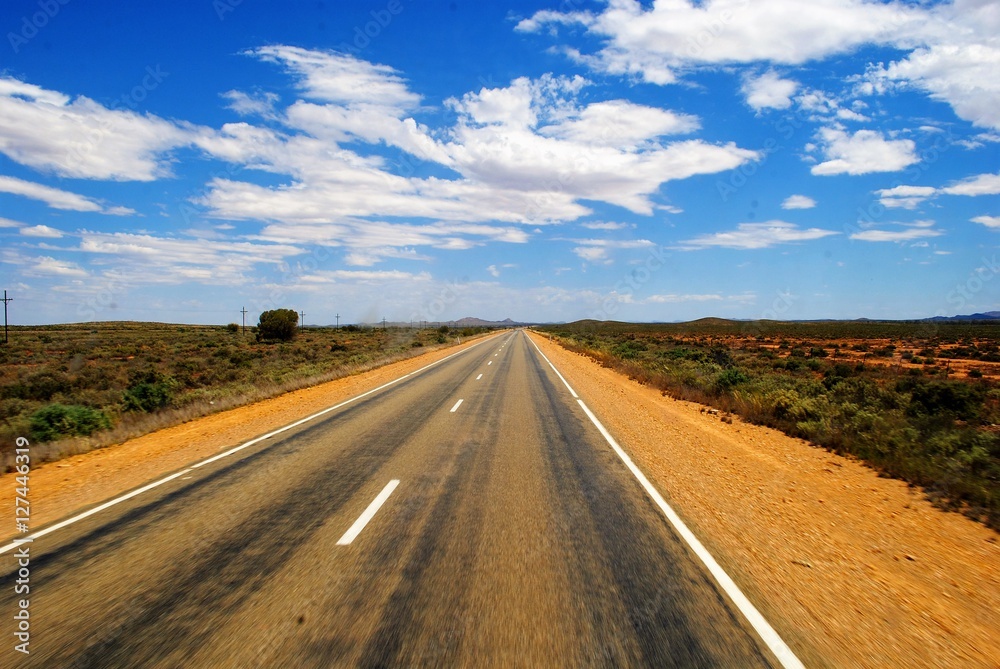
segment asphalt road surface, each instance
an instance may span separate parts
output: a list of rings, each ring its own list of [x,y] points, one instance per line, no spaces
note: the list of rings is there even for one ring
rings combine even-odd
[[[498,336],[323,416],[197,468],[184,470],[167,482],[30,543],[30,656],[14,651],[17,564],[11,550],[0,556],[3,593],[1,667],[369,667],[410,666],[529,667],[563,666],[748,667],[777,665],[774,657],[674,530],[523,332]]]

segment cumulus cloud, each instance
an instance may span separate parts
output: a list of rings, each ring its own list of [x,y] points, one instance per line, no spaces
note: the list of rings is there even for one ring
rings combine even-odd
[[[781,205],[782,208],[787,210],[796,209],[810,209],[815,207],[817,203],[813,198],[803,195],[797,194],[790,196],[783,201]]]
[[[1000,194],[1000,173],[993,174],[984,174],[973,176],[940,189],[941,193],[952,195],[972,196],[991,195],[995,195]]]
[[[995,216],[983,215],[972,218],[971,221],[985,226],[991,229],[1000,229],[1000,216]]]
[[[143,115],[129,110],[111,109],[83,96],[72,99],[68,96],[11,78],[0,77],[0,151],[14,161],[38,170],[66,177],[126,181],[149,181],[170,175],[169,151],[191,144],[195,136],[204,131],[188,124],[177,124],[152,115]]]
[[[1000,16],[993,2],[966,0],[926,5],[858,0],[813,0],[805,11],[797,0],[706,0],[669,0],[645,6],[637,0],[616,0],[600,11],[541,11],[517,24],[518,31],[539,32],[547,27],[555,35],[561,26],[578,26],[599,42],[599,48],[588,54],[572,48],[561,49],[568,57],[597,71],[635,77],[654,84],[673,84],[691,68],[764,63],[791,66],[849,53],[863,45],[877,45],[902,50],[908,55],[887,65],[876,65],[864,74],[859,91],[880,95],[895,86],[914,87],[952,106],[958,116],[982,127],[1000,128],[1000,81],[994,74],[1000,67]],[[787,108],[790,85],[774,75],[768,74],[744,82],[744,94],[753,109]],[[841,120],[863,120],[857,110],[838,110]]]
[[[800,86],[796,81],[782,78],[772,70],[757,76],[750,76],[745,79],[741,89],[749,106],[758,112],[765,109],[788,109],[792,104],[792,97]]]
[[[689,133],[699,129],[700,123],[697,117],[620,100],[593,103],[577,111],[570,118],[541,129],[543,135],[585,144],[618,147],[632,147],[654,138],[668,135]]]
[[[772,247],[776,245],[809,241],[839,234],[839,232],[817,228],[802,229],[792,223],[779,220],[758,223],[740,223],[736,230],[702,235],[681,243],[682,250],[692,250],[716,247],[736,249],[760,249]]]
[[[40,224],[35,226],[23,227],[19,230],[20,234],[27,236],[58,239],[64,236],[62,232],[54,228]]]
[[[938,191],[932,187],[900,185],[889,189],[882,189],[875,192],[880,197],[880,203],[889,208],[893,208],[914,209]]]
[[[636,0],[615,0],[600,12],[540,12],[517,25],[518,30],[535,33],[547,25],[577,24],[602,42],[601,48],[594,54],[572,54],[592,67],[609,73],[637,75],[652,83],[672,83],[683,69],[692,65],[765,62],[798,64],[849,51],[863,44],[892,42],[908,29],[913,29],[924,18],[921,12],[900,5],[870,3],[859,0],[813,0],[806,12],[793,0],[758,0],[754,2],[727,0],[657,2],[646,8]]]
[[[888,189],[882,189],[874,192],[880,197],[880,203],[889,208],[914,209],[927,200],[940,195],[950,195],[976,197],[986,195],[1000,195],[1000,173],[993,174],[988,173],[973,176],[952,183],[943,187],[901,185]]]
[[[285,122],[297,132],[288,135],[242,123],[228,124],[218,133],[198,137],[198,146],[213,156],[258,169],[293,176],[293,183],[271,188],[233,179],[215,179],[197,202],[207,207],[209,216],[226,219],[273,221],[276,225],[339,224],[346,218],[402,217],[452,222],[499,222],[540,224],[573,220],[591,213],[582,200],[601,200],[647,215],[657,206],[653,199],[665,182],[732,169],[760,155],[732,144],[714,144],[698,140],[669,141],[665,138],[697,129],[699,120],[689,115],[619,100],[581,104],[579,94],[589,83],[580,77],[517,78],[506,87],[484,88],[446,102],[458,115],[454,126],[433,133],[409,117],[407,106],[420,99],[407,91],[405,81],[393,70],[351,57],[287,47],[269,47],[251,53],[284,64],[300,75],[302,89],[321,102],[296,101],[285,111]],[[340,144],[353,140],[391,145],[420,159],[444,166],[458,175],[454,178],[420,178],[394,174],[381,157],[364,157]],[[369,81],[377,93],[341,82]]]
[[[812,174],[826,176],[842,174],[857,175],[879,172],[890,172],[899,171],[919,161],[914,141],[906,139],[896,140],[885,139],[881,133],[871,130],[859,130],[851,134],[840,128],[830,127],[820,129],[819,135],[825,160],[811,168]]]

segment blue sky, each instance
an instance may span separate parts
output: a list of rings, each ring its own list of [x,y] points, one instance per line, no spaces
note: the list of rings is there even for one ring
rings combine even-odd
[[[1000,308],[1000,7],[992,0],[886,3],[855,0],[788,0],[447,2],[406,0],[288,3],[230,0],[132,3],[68,0],[9,1],[0,6],[0,279],[13,298],[11,321],[30,324],[102,320],[228,323],[279,306],[306,312],[306,323],[443,320],[469,316],[546,322],[590,318],[649,321],[702,318],[914,318]]]

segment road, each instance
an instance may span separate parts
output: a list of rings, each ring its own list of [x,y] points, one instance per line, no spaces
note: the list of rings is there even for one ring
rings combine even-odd
[[[581,666],[732,667],[778,666],[772,654],[669,523],[524,333],[512,332],[488,340],[345,406],[196,468],[187,468],[162,484],[35,540],[30,545],[30,656],[16,652],[10,612],[15,611],[17,567],[11,550],[0,556],[4,587],[0,667],[186,667]]]

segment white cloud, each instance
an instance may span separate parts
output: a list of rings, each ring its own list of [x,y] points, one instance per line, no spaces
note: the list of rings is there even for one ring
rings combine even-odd
[[[811,168],[812,174],[825,176],[843,174],[858,175],[876,172],[888,172],[899,171],[919,161],[916,151],[916,144],[911,140],[887,140],[878,132],[870,130],[859,130],[851,135],[839,128],[822,128],[819,133],[823,146],[825,161],[816,165]]]
[[[451,221],[497,221],[536,224],[573,220],[591,213],[581,200],[605,201],[644,214],[652,214],[656,205],[652,200],[665,182],[732,169],[759,157],[758,152],[696,140],[661,143],[663,134],[689,131],[698,125],[694,117],[617,100],[581,105],[576,97],[587,83],[583,78],[545,76],[532,80],[520,77],[505,88],[484,89],[447,102],[459,114],[455,127],[432,134],[408,117],[402,107],[372,106],[367,91],[358,91],[356,100],[347,99],[351,89],[338,90],[335,104],[294,103],[286,112],[287,123],[308,134],[283,135],[243,123],[225,125],[221,132],[198,137],[198,145],[210,154],[242,165],[293,176],[294,182],[286,186],[265,187],[229,179],[215,179],[198,202],[210,208],[209,216],[239,220],[261,220],[288,223],[338,223],[346,217],[377,217],[400,216]],[[351,139],[387,144],[457,172],[458,178],[417,178],[392,174],[382,157],[365,157],[335,144]],[[320,53],[314,60],[336,62],[336,75],[347,77],[353,66],[370,76],[372,65],[359,60]],[[404,84],[394,73],[380,73],[389,79],[397,99],[408,99],[398,88]],[[293,49],[299,59],[315,58]]]
[[[644,302],[661,304],[668,303],[701,302],[712,301],[721,301],[725,298],[720,294],[659,294],[652,295],[645,299]]]
[[[799,85],[796,81],[781,78],[775,71],[771,70],[757,76],[750,76],[745,79],[741,89],[749,106],[758,112],[764,109],[788,109],[792,103],[792,97],[798,89]]]
[[[114,233],[86,231],[80,232],[81,240],[77,251],[115,258],[116,269],[120,270],[130,283],[144,283],[175,284],[190,281],[210,282],[214,285],[233,285],[248,282],[247,274],[257,264],[283,267],[286,259],[303,253],[302,249],[289,244],[272,244],[235,241],[177,238],[120,232]]]
[[[362,60],[348,54],[305,49],[291,46],[275,45],[250,50],[245,53],[282,66],[298,76],[300,88],[308,97],[326,102],[341,104],[356,104],[361,103],[396,109],[409,109],[419,104],[420,96],[410,91],[401,76],[391,67]]]
[[[696,117],[648,106],[640,105],[623,100],[613,100],[588,105],[569,118],[558,123],[541,128],[540,134],[589,145],[620,147],[633,147],[647,140],[666,135],[690,133],[700,128],[700,122]]]
[[[958,116],[982,127],[1000,128],[1000,80],[994,75],[1000,68],[1000,14],[990,0],[957,0],[939,3],[870,2],[863,0],[814,0],[806,7],[796,0],[661,0],[645,6],[637,0],[613,0],[600,12],[579,11],[567,12],[541,11],[517,24],[518,31],[538,32],[547,27],[554,36],[562,25],[579,25],[601,45],[593,54],[563,47],[562,52],[577,62],[600,72],[637,77],[654,84],[674,84],[683,73],[697,67],[742,64],[797,65],[851,52],[866,44],[899,49],[908,55],[886,66],[880,64],[869,69],[857,90],[865,94],[882,94],[894,86],[915,87],[952,106]],[[788,86],[776,89],[765,81],[758,92],[743,88],[749,104],[759,110],[775,104],[787,106]],[[843,120],[864,120],[857,111],[841,110],[836,113]]]
[[[25,226],[25,224],[21,222],[6,218],[0,217],[0,228],[19,228]]]
[[[756,301],[756,294],[750,292],[746,293],[731,295],[725,295],[717,293],[703,294],[662,294],[652,295],[642,300],[641,303],[646,304],[671,304],[713,302],[731,302],[744,303]]]
[[[971,219],[972,222],[978,223],[992,229],[1000,229],[1000,216],[996,216],[982,215],[983,216],[978,216]]]
[[[493,277],[498,278],[500,277],[500,272],[495,264],[494,265],[490,265],[486,268],[488,273],[492,275]]]
[[[888,208],[901,208],[910,210],[914,209],[926,200],[936,194],[937,189],[930,187],[901,185],[888,189],[882,189],[874,192],[879,196],[881,204]]]
[[[908,58],[895,62],[872,74],[889,80],[906,82],[929,93],[930,97],[950,104],[958,116],[976,126],[1000,130],[1000,107],[996,104],[1000,96],[1000,81],[996,75],[1000,68],[1000,44],[942,44],[916,50]]]
[[[0,151],[18,163],[66,177],[126,181],[150,181],[170,174],[168,151],[191,143],[195,135],[204,131],[188,125],[179,125],[152,115],[144,115],[128,110],[111,110],[84,96],[72,100],[67,96],[10,78],[0,78]]]
[[[689,0],[658,1],[647,9],[636,0],[614,0],[601,12],[540,12],[517,25],[519,30],[537,32],[545,25],[578,23],[605,44],[594,54],[569,53],[577,59],[600,71],[641,76],[645,81],[662,84],[675,82],[678,72],[691,65],[765,62],[798,64],[849,51],[863,44],[890,42],[925,18],[922,12],[900,6],[849,0],[812,0],[806,12],[795,0],[712,0],[696,3]]]
[[[126,215],[135,214],[134,210],[123,207],[114,207],[108,208],[93,200],[81,195],[13,177],[0,175],[0,192],[18,195],[43,202],[54,209],[87,212],[96,212],[115,215]]]
[[[873,242],[908,242],[941,236],[943,232],[934,228],[934,221],[928,220],[920,220],[908,223],[890,223],[904,229],[898,230],[884,230],[874,229],[861,231],[850,235],[850,240]],[[913,246],[923,245],[919,242]]]
[[[682,242],[682,250],[691,250],[716,247],[739,249],[756,249],[769,248],[775,245],[808,241],[839,234],[838,232],[816,228],[800,229],[794,224],[778,220],[759,223],[740,223],[735,231],[707,234]]]
[[[618,249],[629,249],[648,248],[655,245],[652,241],[643,239],[635,240],[589,239],[573,239],[573,243],[580,244],[572,249],[577,256],[589,262],[610,264],[609,250]]]
[[[993,195],[1000,195],[1000,173],[993,174],[988,173],[969,177],[942,187],[901,185],[888,189],[876,190],[875,194],[879,196],[881,204],[888,208],[914,209],[927,200],[940,195],[974,196]]]
[[[39,256],[30,259],[26,258],[22,261],[23,269],[21,273],[25,276],[32,277],[84,278],[89,276],[86,270],[75,263],[56,259],[49,256]]]
[[[42,224],[29,227],[24,227],[19,230],[20,234],[33,237],[54,238],[59,238],[63,237],[63,233],[58,230]]]
[[[273,118],[275,114],[275,106],[279,99],[277,94],[270,92],[261,92],[247,93],[236,90],[230,90],[221,95],[229,101],[228,107],[242,116],[259,116],[265,118]]]
[[[940,189],[941,193],[952,195],[972,196],[991,195],[995,195],[1000,194],[1000,173],[994,174],[983,174],[974,176]]]
[[[581,227],[594,230],[617,230],[635,228],[635,224],[620,222],[602,221],[582,222]]]
[[[813,198],[803,195],[797,194],[790,196],[783,201],[781,205],[782,208],[787,210],[796,209],[810,209],[815,207],[817,203]]]

